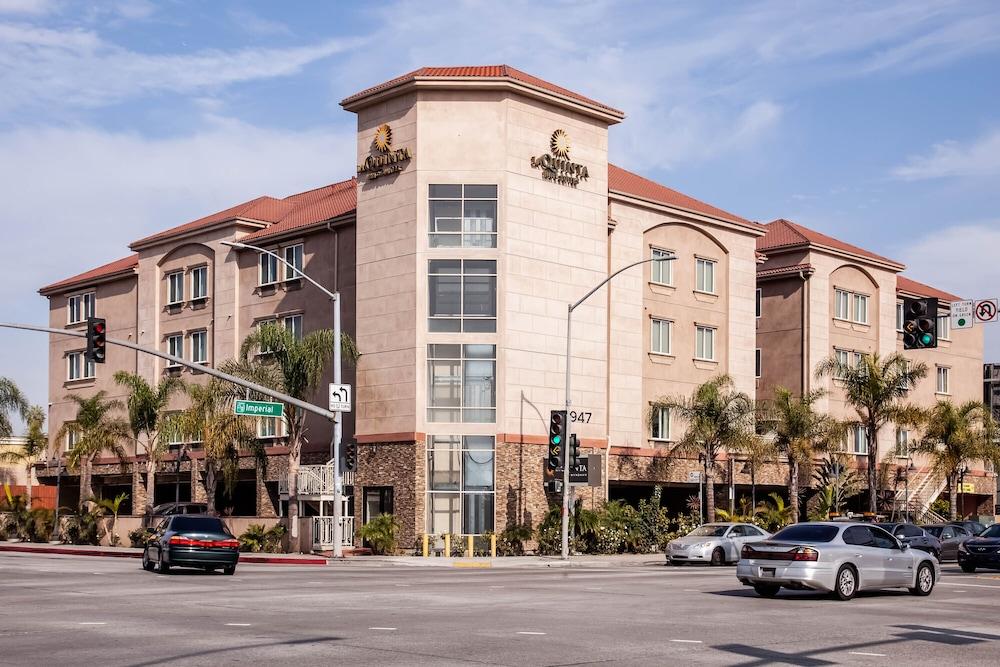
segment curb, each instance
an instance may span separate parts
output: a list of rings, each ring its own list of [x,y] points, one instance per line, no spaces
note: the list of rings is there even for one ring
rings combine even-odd
[[[0,544],[0,552],[16,552],[49,555],[61,555],[95,557],[128,558],[141,559],[141,553],[128,551],[113,551],[94,548],[90,549],[64,548],[57,547],[51,548],[44,548],[25,546],[15,543],[11,544]],[[328,563],[327,559],[318,557],[292,558],[275,555],[266,556],[245,554],[241,553],[239,563],[247,563],[284,565],[324,565]]]

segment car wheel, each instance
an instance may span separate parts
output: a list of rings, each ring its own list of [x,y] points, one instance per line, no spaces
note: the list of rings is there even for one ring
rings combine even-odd
[[[717,547],[712,553],[710,563],[713,566],[721,566],[725,564],[725,557],[723,549],[721,547]]]
[[[930,563],[925,562],[918,567],[916,575],[916,585],[909,589],[912,594],[920,596],[926,596],[930,594],[935,585],[934,570]]]
[[[142,569],[148,572],[153,570],[154,566],[151,560],[149,559],[148,548],[145,548],[142,554]]]
[[[780,585],[774,584],[766,584],[759,583],[752,585],[757,594],[766,598],[775,598],[780,590]]]
[[[965,563],[961,563],[960,566],[963,572],[968,573],[974,573],[977,569],[975,565]]]
[[[833,595],[840,600],[845,601],[851,600],[856,595],[858,586],[858,579],[856,570],[851,565],[843,565],[838,571],[836,577]]]
[[[158,560],[156,564],[156,572],[160,574],[167,574],[170,569],[170,565],[163,560],[163,553],[161,549],[158,554]]]
[[[234,575],[236,570],[236,566],[234,565],[232,566],[227,566],[223,567],[223,574],[226,575]]]

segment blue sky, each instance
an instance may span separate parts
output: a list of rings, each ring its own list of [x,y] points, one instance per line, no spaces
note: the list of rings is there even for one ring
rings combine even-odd
[[[261,194],[281,196],[348,177],[352,172],[354,116],[338,107],[340,98],[422,65],[507,63],[626,111],[627,120],[611,130],[611,155],[618,164],[746,217],[763,221],[783,216],[910,264],[909,276],[970,297],[1000,295],[1000,3],[992,2],[519,2],[237,2],[0,0],[0,224],[5,242],[0,249],[8,278],[0,285],[1,320],[44,323],[48,313],[37,287],[127,254],[132,240]],[[45,337],[1,332],[0,374],[14,378],[38,404],[46,401]],[[987,359],[1000,361],[1000,324],[988,334]]]

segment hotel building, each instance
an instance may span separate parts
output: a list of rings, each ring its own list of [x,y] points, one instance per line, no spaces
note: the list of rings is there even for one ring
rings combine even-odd
[[[422,68],[349,97],[341,105],[357,116],[357,177],[281,199],[264,196],[131,243],[131,256],[41,289],[49,300],[51,326],[78,329],[90,313],[107,319],[110,338],[124,338],[211,366],[235,355],[250,328],[274,319],[298,334],[332,326],[328,299],[266,256],[225,246],[226,240],[255,244],[278,253],[343,298],[342,324],[362,352],[355,368],[345,366],[344,381],[355,386],[355,405],[344,424],[344,439],[358,442],[358,468],[349,475],[345,510],[356,526],[381,512],[393,512],[401,522],[401,546],[410,547],[421,533],[476,534],[540,520],[554,501],[543,489],[548,411],[563,406],[566,308],[621,266],[666,255],[671,261],[642,264],[618,276],[574,312],[572,373],[574,424],[585,452],[602,454],[603,485],[576,489],[586,504],[645,495],[653,484],[667,484],[669,500],[678,506],[699,487],[689,476],[699,462],[665,456],[685,426],[663,413],[651,421],[649,404],[657,397],[687,395],[700,383],[725,372],[739,390],[757,397],[779,382],[796,390],[814,385],[810,367],[835,351],[894,351],[899,345],[893,321],[898,290],[922,288],[896,279],[903,266],[848,246],[793,239],[780,222],[762,226],[608,163],[608,128],[624,119],[623,112],[507,66]],[[206,376],[114,346],[102,367],[84,361],[80,339],[52,336],[50,344],[50,429],[53,434],[76,413],[66,393],[123,395],[110,376],[127,369],[154,381],[171,373],[193,383]],[[141,455],[125,465],[103,458],[95,471],[98,491],[129,490],[136,512],[150,491],[160,501],[205,497],[198,443],[173,443],[153,489],[146,489]],[[237,515],[282,515],[287,468],[281,424],[261,419],[258,433],[270,446],[266,475],[246,459],[234,499],[219,503]],[[982,343],[974,332],[931,354],[950,370],[949,391],[959,399],[969,386],[980,390]],[[329,459],[330,424],[311,419],[300,480]],[[831,316],[840,288],[869,297],[866,322]],[[758,472],[758,485],[783,486],[783,465]],[[306,514],[323,514],[327,490],[304,496]],[[743,488],[750,476],[730,464],[730,480]],[[843,402],[831,392],[829,408],[843,412]],[[42,467],[40,476],[51,481],[54,469]],[[313,402],[325,404],[325,385]],[[52,442],[55,451],[73,443]]]

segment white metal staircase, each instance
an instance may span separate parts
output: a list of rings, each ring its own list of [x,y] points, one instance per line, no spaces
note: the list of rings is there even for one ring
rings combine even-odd
[[[927,467],[919,470],[916,476],[915,485],[911,486],[908,497],[905,487],[898,489],[895,498],[895,506],[902,509],[896,511],[905,510],[908,515],[918,519],[927,519],[937,522],[945,522],[944,518],[930,509],[931,505],[945,487],[947,482],[942,475],[931,467]]]
[[[334,545],[334,518],[325,514],[330,503],[337,501],[335,491],[335,474],[333,464],[330,462],[323,465],[310,465],[300,466],[297,477],[297,491],[300,507],[306,504],[318,509],[320,515],[311,517],[312,524],[313,546],[314,550],[331,550]],[[354,530],[354,517],[347,513],[349,507],[348,496],[342,494],[340,499],[341,507],[342,545],[348,547],[353,546]],[[342,488],[355,485],[355,471],[341,472]],[[278,481],[279,496],[285,501],[289,498],[287,477]]]

